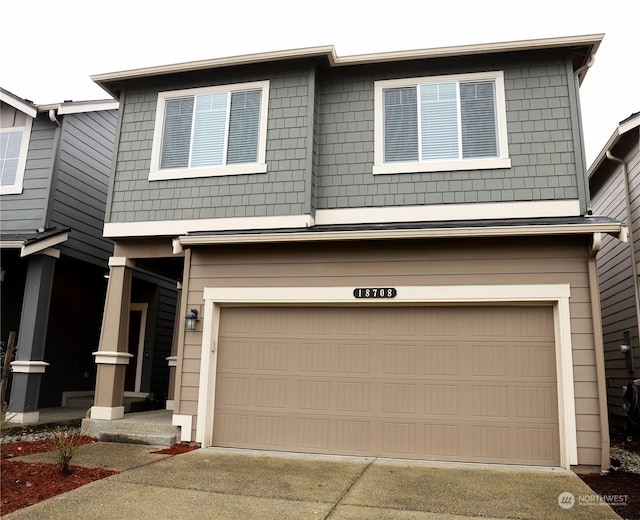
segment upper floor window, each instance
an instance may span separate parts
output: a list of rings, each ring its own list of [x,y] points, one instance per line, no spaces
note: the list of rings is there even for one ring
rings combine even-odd
[[[511,167],[507,148],[506,115],[503,72],[489,72],[462,75],[416,78],[405,80],[377,81],[375,87],[375,129],[376,133],[374,174],[497,168]]]
[[[221,175],[248,174],[266,172],[266,134],[269,81],[257,82],[159,93],[151,163],[150,179],[167,179]]]
[[[23,181],[30,135],[32,119],[29,117],[25,117],[25,126],[4,128],[0,129],[0,195],[5,194],[18,194],[22,193],[23,187]]]

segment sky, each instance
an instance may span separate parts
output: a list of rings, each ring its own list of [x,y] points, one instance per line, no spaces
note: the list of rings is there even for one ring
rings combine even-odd
[[[640,5],[637,0],[610,0],[596,4],[579,0],[537,0],[530,2],[495,0],[422,1],[408,0],[386,4],[369,0],[319,0],[313,1],[269,0],[246,0],[242,2],[182,0],[176,3],[156,0],[112,0],[108,2],[92,2],[88,0],[32,0],[28,3],[4,2],[1,17],[14,23],[3,23],[0,32],[3,47],[0,57],[0,86],[37,104],[102,99],[110,97],[90,79],[90,75],[161,65],[246,54],[333,44],[339,56],[519,40],[605,33],[604,40],[580,90],[587,165],[593,161],[621,121],[640,109],[640,68],[638,64],[638,24]]]

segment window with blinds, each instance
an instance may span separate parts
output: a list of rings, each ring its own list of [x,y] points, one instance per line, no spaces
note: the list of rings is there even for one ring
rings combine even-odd
[[[511,166],[506,151],[506,114],[502,72],[496,72],[438,77],[417,78],[410,80],[392,80],[376,82],[376,153],[373,173],[399,173],[405,171],[432,171],[439,169],[501,168]]]
[[[419,85],[410,88],[390,89],[384,91],[384,152],[385,162],[401,162],[484,157],[497,157],[497,145],[494,82],[489,81],[481,82],[459,82]]]
[[[32,121],[32,117],[26,117],[24,126],[17,126],[0,129],[0,195],[19,194],[23,192],[23,185]]]
[[[18,173],[18,166],[20,158],[21,147],[23,139],[23,131],[9,131],[0,133],[0,186],[4,187],[13,186],[16,184]]]
[[[264,158],[266,145],[266,105],[268,101],[268,81],[229,87],[215,87],[165,93],[160,93],[159,98],[151,173],[150,178],[172,178],[265,172]]]

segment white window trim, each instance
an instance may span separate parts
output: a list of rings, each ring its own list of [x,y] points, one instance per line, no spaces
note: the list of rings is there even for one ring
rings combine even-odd
[[[575,399],[573,369],[570,304],[571,288],[569,284],[543,284],[539,285],[472,285],[450,286],[397,286],[397,297],[376,305],[392,305],[485,304],[534,304],[545,303],[553,306],[554,319],[560,452],[560,466],[567,469],[578,463]],[[353,286],[331,286],[327,287],[205,287],[203,293],[204,305],[200,368],[200,375],[196,427],[196,440],[204,447],[213,445],[214,414],[220,308],[226,306],[301,305],[341,305],[358,306],[367,305],[353,298]]]
[[[5,128],[0,130],[0,133],[7,133],[19,131],[23,132],[19,159],[17,167],[16,177],[14,185],[0,186],[0,195],[17,194],[21,194],[23,190],[23,184],[29,145],[33,119],[27,116],[25,126]]]
[[[511,168],[511,161],[508,155],[508,146],[504,76],[503,70],[477,73],[376,81],[374,97],[374,130],[375,140],[373,174],[388,174],[445,171],[487,169]],[[499,157],[488,158],[461,159],[442,161],[401,162],[384,163],[384,118],[383,93],[385,89],[416,86],[420,84],[437,84],[452,81],[473,81],[475,80],[494,80],[496,87],[497,134]]]
[[[156,109],[156,115],[149,176],[149,180],[161,180],[249,174],[266,173],[267,169],[266,160],[266,143],[269,89],[270,81],[261,81],[217,86],[159,92]],[[166,101],[175,98],[220,92],[234,92],[261,89],[262,93],[258,147],[258,162],[252,163],[190,168],[169,169],[163,170],[159,168]]]

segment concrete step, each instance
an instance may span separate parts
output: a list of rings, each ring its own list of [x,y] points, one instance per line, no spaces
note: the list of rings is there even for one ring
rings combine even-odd
[[[178,436],[178,427],[171,425],[171,411],[162,410],[158,411],[125,414],[125,418],[114,420],[90,419],[82,419],[82,430],[85,435],[96,437],[101,441],[108,442],[170,446],[176,444]]]
[[[94,405],[94,395],[88,395],[86,396],[79,396],[67,397],[64,401],[64,406],[67,408],[79,408],[87,410]],[[125,413],[142,408],[148,402],[144,397],[123,397],[123,405],[125,408]]]
[[[67,408],[76,408],[88,410],[89,408],[93,406],[94,402],[94,396],[80,396],[78,397],[68,397],[65,401],[64,406]]]

